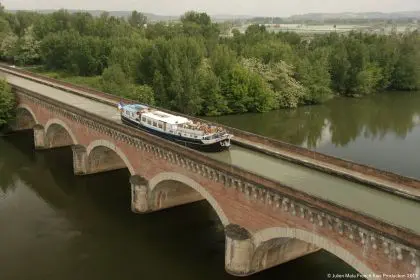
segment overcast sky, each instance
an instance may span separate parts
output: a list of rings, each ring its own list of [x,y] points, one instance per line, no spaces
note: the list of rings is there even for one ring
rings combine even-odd
[[[3,5],[8,9],[61,9],[59,8],[72,9],[105,10],[119,11],[124,10],[134,10],[164,15],[178,15],[188,10],[204,11],[210,14],[260,15],[271,16],[286,16],[314,12],[367,12],[371,11],[390,12],[416,10],[420,10],[420,0],[0,0]]]

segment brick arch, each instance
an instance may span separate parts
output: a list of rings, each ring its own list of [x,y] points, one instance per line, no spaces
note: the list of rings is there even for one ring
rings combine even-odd
[[[116,146],[113,143],[106,140],[96,140],[92,142],[91,142],[87,148],[86,149],[87,156],[88,160],[89,161],[92,151],[97,148],[102,147],[108,148],[116,153],[124,163],[128,169],[131,175],[135,175],[135,171],[132,165],[126,155]]]
[[[355,257],[351,252],[334,243],[329,239],[315,233],[300,229],[296,228],[274,227],[272,228],[268,228],[257,232],[253,234],[253,243],[256,249],[265,243],[274,240],[285,238],[289,238],[296,239],[323,249],[331,253],[337,257],[344,261],[351,266],[360,273],[364,275],[373,275],[375,271],[373,271],[362,262]]]
[[[52,125],[57,125],[61,127],[67,132],[70,137],[72,141],[72,145],[76,145],[80,143],[77,140],[77,139],[72,131],[67,124],[63,121],[59,119],[55,118],[51,119],[50,119],[45,126],[45,132],[47,137],[49,134],[49,129],[50,129]]]
[[[34,124],[29,127],[24,126],[23,128],[33,128],[35,125],[40,124],[40,123],[37,118],[36,115],[30,107],[31,106],[29,106],[25,104],[20,104],[16,107],[16,115],[18,115],[17,113],[19,110],[23,110],[29,113],[29,114],[34,122]],[[16,120],[16,125],[20,126],[19,125],[18,120]]]
[[[221,207],[214,197],[202,186],[198,183],[192,179],[184,175],[178,173],[172,172],[163,172],[158,174],[149,181],[149,189],[151,193],[155,190],[159,183],[166,181],[176,181],[182,183],[198,192],[205,200],[207,200],[216,212],[223,225],[225,226],[229,224],[229,220]]]

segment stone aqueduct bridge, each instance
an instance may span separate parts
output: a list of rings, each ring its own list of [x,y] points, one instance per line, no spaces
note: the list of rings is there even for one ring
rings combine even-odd
[[[407,279],[416,279],[415,274],[420,274],[420,261],[419,257],[420,239],[414,232],[386,223],[285,186],[277,182],[210,158],[200,153],[108,120],[79,108],[75,105],[65,103],[19,86],[13,85],[18,101],[16,129],[34,129],[35,149],[45,149],[72,145],[75,175],[83,175],[123,168],[128,168],[131,175],[132,210],[137,213],[146,213],[205,199],[213,207],[225,229],[226,239],[225,266],[228,273],[239,276],[246,276],[316,251],[322,248],[343,260],[363,275],[402,274]]]

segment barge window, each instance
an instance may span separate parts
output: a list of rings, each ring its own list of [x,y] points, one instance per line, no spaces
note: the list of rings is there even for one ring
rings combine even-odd
[[[147,124],[151,125],[151,120],[149,119],[147,119]]]
[[[153,126],[157,127],[157,122],[155,121],[153,121]]]
[[[145,122],[146,122],[146,118],[144,117],[142,117],[142,121]]]
[[[162,123],[158,123],[158,127],[161,129],[163,129],[163,124]]]

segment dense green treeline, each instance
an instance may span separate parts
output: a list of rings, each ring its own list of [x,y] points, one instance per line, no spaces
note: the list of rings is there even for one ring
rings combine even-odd
[[[65,79],[92,86],[111,93],[193,115],[218,115],[249,112],[262,112],[280,108],[293,108],[300,105],[321,103],[337,94],[352,96],[366,95],[388,89],[411,90],[420,88],[420,35],[416,32],[404,34],[393,34],[389,36],[354,33],[347,35],[332,34],[317,36],[308,42],[295,33],[268,33],[263,26],[250,25],[244,35],[233,29],[233,37],[219,37],[226,25],[213,23],[205,13],[186,12],[179,23],[170,24],[160,23],[148,24],[145,16],[135,11],[128,19],[116,18],[104,13],[97,18],[87,13],[71,13],[61,10],[51,14],[40,14],[28,12],[7,13],[2,8],[0,18],[0,55],[2,60],[19,65],[40,65],[47,70],[65,74]]]
[[[8,84],[4,79],[0,79],[0,131],[5,127],[7,123],[13,119],[16,103],[14,95],[11,90],[10,86]]]

